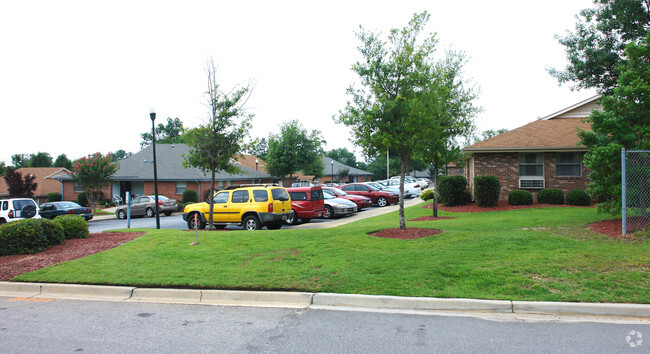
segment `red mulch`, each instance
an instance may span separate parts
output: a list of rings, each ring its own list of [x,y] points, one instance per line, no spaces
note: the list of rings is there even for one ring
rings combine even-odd
[[[627,235],[624,236],[622,233],[622,219],[618,218],[618,219],[607,220],[599,222],[592,223],[587,225],[587,229],[593,231],[601,233],[609,236],[613,238],[622,239],[629,239],[631,240],[635,238],[631,233],[634,231],[628,229]],[[628,228],[631,222],[633,224],[639,225],[639,230],[650,227],[650,223],[647,219],[637,218],[629,218],[628,221]]]
[[[454,219],[454,217],[439,217],[427,216],[409,220],[407,221],[432,221],[446,219]]]
[[[429,229],[419,228],[408,228],[404,229],[396,228],[390,228],[371,233],[369,235],[377,237],[387,238],[402,239],[413,239],[426,237],[431,236],[442,233],[442,230]]]
[[[72,239],[66,240],[64,244],[51,247],[44,251],[36,254],[14,255],[0,257],[0,281],[7,281],[19,275],[53,265],[80,258],[114,248],[145,234],[144,232],[134,232],[130,233],[92,233],[88,238],[82,239]]]
[[[499,211],[505,211],[510,210],[530,208],[551,207],[575,207],[575,206],[563,204],[559,205],[551,204],[546,204],[534,203],[531,205],[510,205],[506,202],[501,202],[496,205],[498,206],[490,207],[481,207],[473,203],[465,205],[457,206],[452,206],[448,207],[441,204],[438,205],[438,210],[449,212],[453,212],[472,213],[476,212]],[[433,209],[433,204],[428,204],[422,208],[429,209]]]

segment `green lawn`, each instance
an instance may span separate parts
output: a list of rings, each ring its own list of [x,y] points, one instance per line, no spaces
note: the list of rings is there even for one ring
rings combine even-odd
[[[467,298],[524,300],[650,303],[650,241],[618,241],[584,229],[585,224],[607,218],[591,208],[561,207],[467,214],[441,212],[440,216],[452,216],[456,219],[406,223],[410,227],[435,228],[445,230],[442,234],[414,240],[375,238],[366,233],[399,225],[396,212],[331,229],[263,231],[199,232],[199,246],[188,246],[194,239],[194,232],[174,230],[148,230],[146,235],[115,249],[20,276],[13,280],[22,281],[128,285],[146,287],[171,287],[300,291]],[[421,205],[406,209],[407,220],[431,214],[431,210],[421,209]]]

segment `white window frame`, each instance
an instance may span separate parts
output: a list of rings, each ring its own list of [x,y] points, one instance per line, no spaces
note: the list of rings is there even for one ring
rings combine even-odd
[[[518,155],[518,166],[519,184],[519,188],[526,189],[541,189],[545,188],[545,174],[544,157],[544,153],[532,152],[520,152]],[[534,166],[541,165],[542,169],[541,175],[521,175],[521,165],[526,166]],[[522,162],[522,157],[525,154],[536,154],[536,163],[530,163]]]
[[[179,181],[177,181],[176,184],[175,189],[175,193],[178,194],[182,194],[187,188],[187,182]]]

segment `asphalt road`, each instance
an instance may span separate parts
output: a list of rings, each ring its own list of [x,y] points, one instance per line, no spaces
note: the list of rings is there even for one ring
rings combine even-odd
[[[590,353],[599,352],[615,353],[620,352],[647,353],[650,343],[641,341],[637,333],[650,335],[650,323],[634,323],[562,322],[551,318],[545,321],[495,318],[491,319],[467,317],[376,312],[353,312],[325,310],[138,303],[11,298],[0,296],[0,351],[25,353],[78,352],[289,352],[331,353],[336,352],[386,353],[461,352],[474,353],[497,352],[501,353],[552,352]]]

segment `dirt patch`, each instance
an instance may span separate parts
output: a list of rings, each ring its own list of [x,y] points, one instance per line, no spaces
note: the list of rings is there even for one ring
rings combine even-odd
[[[447,219],[454,219],[454,217],[439,217],[427,216],[409,220],[407,221],[431,221]]]
[[[53,265],[80,258],[114,248],[145,234],[144,232],[133,232],[131,233],[92,233],[88,238],[82,239],[69,239],[62,245],[53,246],[42,252],[34,254],[14,255],[0,257],[0,281],[7,281],[19,275]]]
[[[378,231],[373,233],[369,233],[369,235],[377,237],[387,238],[402,239],[414,239],[426,237],[431,236],[442,233],[444,231],[435,229],[413,228],[408,228],[404,229],[396,228],[391,228]]]
[[[510,205],[506,202],[499,202],[496,206],[490,207],[481,207],[473,203],[465,205],[457,206],[445,206],[441,204],[438,205],[438,210],[449,212],[474,213],[476,212],[499,211],[506,211],[511,210],[531,208],[552,207],[575,207],[577,206],[562,204],[558,205],[552,204],[546,204],[534,203],[531,205]],[[428,204],[422,208],[429,209],[433,209],[433,204]]]

